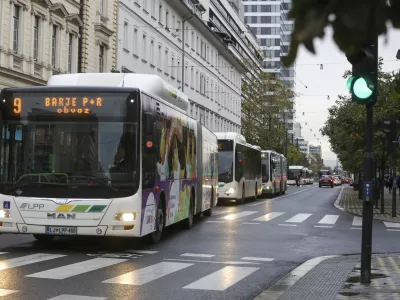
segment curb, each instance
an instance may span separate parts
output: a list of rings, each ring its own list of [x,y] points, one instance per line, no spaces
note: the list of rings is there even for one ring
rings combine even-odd
[[[324,256],[316,257],[307,261],[287,274],[273,285],[271,286],[255,298],[253,300],[276,300],[305,275],[321,262],[327,259],[337,257],[341,255],[330,255],[328,256]]]
[[[356,213],[352,211],[346,210],[341,206],[340,205],[340,201],[342,197],[344,187],[342,187],[340,192],[337,198],[334,203],[334,206],[338,209],[342,211],[353,215],[362,217],[362,214]],[[400,223],[400,220],[393,220],[390,218],[381,217],[378,215],[374,214],[373,217],[373,219],[387,222],[396,223]]]

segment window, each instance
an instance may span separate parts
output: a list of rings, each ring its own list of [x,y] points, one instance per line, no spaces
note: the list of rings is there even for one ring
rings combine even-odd
[[[133,54],[138,55],[138,29],[136,28],[134,29],[133,44]]]
[[[176,68],[175,63],[175,59],[173,55],[172,54],[171,61],[171,76],[174,80],[175,76],[175,72]]]
[[[171,27],[172,25],[171,29],[172,29],[174,33],[177,32],[176,22],[175,15],[172,15],[172,23]]]
[[[52,67],[54,68],[56,67],[57,55],[57,33],[58,27],[55,25],[53,25],[52,34]]]
[[[182,33],[181,26],[181,22],[179,19],[177,22],[177,26],[175,31],[178,33],[178,38],[181,38],[181,31]]]
[[[166,29],[169,29],[169,11],[167,8],[165,16],[165,25]]]
[[[143,10],[147,12],[148,10],[148,3],[149,1],[148,0],[144,0],[143,3]]]
[[[151,7],[151,14],[154,18],[155,17],[156,11],[156,0],[152,0]]]
[[[159,23],[162,23],[162,12],[163,6],[161,2],[159,4],[159,13],[158,20],[159,18]]]
[[[104,72],[105,62],[105,47],[102,45],[100,45],[99,48],[99,71],[100,73]]]
[[[194,32],[192,29],[191,34],[191,46],[193,50],[195,47],[195,43]]]
[[[73,49],[73,38],[74,38],[73,34],[69,34],[68,47],[68,72],[71,73],[72,73],[72,65]]]
[[[191,88],[194,88],[194,70],[192,66],[191,71],[190,80],[190,84]]]
[[[145,60],[147,63],[147,48],[146,50],[147,43],[146,34],[143,34],[142,45],[142,60]]]
[[[169,74],[169,70],[168,66],[169,60],[168,50],[166,48],[165,52],[164,65],[164,72],[167,74]]]
[[[162,68],[162,47],[160,44],[158,47],[158,59],[157,66],[160,71]]]
[[[38,61],[39,51],[39,33],[40,27],[39,29],[40,23],[40,18],[39,16],[35,16],[34,19],[34,37],[33,53],[33,57],[34,61]]]
[[[200,74],[200,93],[203,95],[205,95],[205,78],[204,74]]]
[[[123,48],[128,49],[128,22],[125,21],[124,24],[123,40]]]
[[[181,68],[181,64],[179,60],[178,59],[177,66],[177,79],[180,83],[182,75],[181,72],[182,72]]]
[[[104,15],[105,9],[105,4],[106,0],[99,0],[99,9],[100,15]]]
[[[18,53],[19,47],[19,29],[20,23],[19,25],[20,17],[20,6],[14,5],[13,25],[13,51],[14,53]]]
[[[154,65],[155,61],[153,60],[155,60],[154,55],[154,41],[152,38],[151,42],[150,47],[151,45],[150,50],[150,64]]]

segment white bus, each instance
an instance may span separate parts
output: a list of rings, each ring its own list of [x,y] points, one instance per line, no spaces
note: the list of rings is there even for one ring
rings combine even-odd
[[[287,181],[288,185],[296,185],[296,179],[299,175],[300,181],[299,179],[299,184],[302,185],[306,184],[306,168],[303,166],[289,166],[288,171],[288,179]]]
[[[286,159],[283,155],[271,150],[262,150],[262,194],[269,196],[275,196],[286,193],[287,188],[287,164]]]
[[[313,184],[314,180],[314,178],[313,171],[307,168],[306,167],[305,174],[305,178],[306,184]]]
[[[180,221],[188,228],[192,227],[193,216],[202,213],[210,216],[217,203],[217,158],[218,148],[216,136],[187,115],[188,98],[156,75],[130,74],[93,73],[51,76],[48,86],[4,89],[1,94],[1,126],[0,233],[16,233],[33,234],[36,239],[48,241],[59,235],[77,235],[135,237],[148,236],[152,242],[160,241],[164,227]]]
[[[218,140],[218,159],[219,171],[218,178],[219,182],[218,189],[218,198],[221,200],[236,200],[243,204],[245,199],[251,197],[257,198],[262,193],[261,184],[261,148],[247,143],[243,135],[232,132],[216,133]]]

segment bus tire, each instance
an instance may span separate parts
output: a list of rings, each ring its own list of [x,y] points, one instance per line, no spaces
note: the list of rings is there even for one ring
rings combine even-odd
[[[52,242],[54,240],[55,236],[51,235],[39,234],[33,234],[33,237],[39,242],[47,243],[48,242]]]
[[[156,221],[156,230],[149,235],[149,239],[152,244],[155,244],[161,241],[163,231],[165,227],[165,210],[164,195],[163,193],[160,197],[158,204],[157,210]]]
[[[242,194],[241,198],[239,202],[240,204],[244,204],[245,202],[245,188],[244,183],[242,189]]]
[[[184,228],[188,230],[192,228],[193,224],[194,216],[194,191],[192,188],[191,193],[189,207],[189,213],[188,218],[186,218],[183,222]]]
[[[208,217],[212,216],[212,211],[214,204],[214,188],[212,185],[211,197],[210,204],[210,208],[207,210],[203,212],[203,216],[207,216]]]
[[[258,186],[256,182],[255,189],[255,194],[254,199],[257,200],[258,200]]]

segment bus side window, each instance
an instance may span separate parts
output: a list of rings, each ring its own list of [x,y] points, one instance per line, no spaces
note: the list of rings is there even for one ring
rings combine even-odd
[[[155,133],[154,135],[155,128],[155,120],[154,115],[150,112],[143,111],[142,132],[142,185],[143,189],[149,188],[153,188],[155,183],[156,165]],[[146,101],[150,101],[151,97],[146,97]]]

